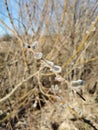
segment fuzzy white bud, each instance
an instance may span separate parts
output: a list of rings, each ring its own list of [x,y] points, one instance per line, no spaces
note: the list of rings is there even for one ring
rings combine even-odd
[[[43,54],[41,52],[38,52],[34,53],[34,58],[39,60],[40,59],[42,58]]]
[[[54,63],[48,60],[47,59],[45,63],[47,67],[49,65],[50,66],[54,66]]]
[[[61,73],[62,69],[60,66],[55,65],[51,67],[51,71],[55,72],[56,73]]]
[[[38,41],[36,41],[31,44],[31,48],[34,50],[37,49],[38,45]]]
[[[83,86],[84,85],[84,81],[80,79],[79,80],[73,81],[72,80],[71,84],[72,87],[76,87]]]
[[[31,48],[29,44],[25,43],[23,43],[23,48],[27,48],[25,49]]]

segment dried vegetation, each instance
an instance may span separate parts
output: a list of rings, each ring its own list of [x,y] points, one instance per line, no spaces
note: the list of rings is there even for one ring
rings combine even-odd
[[[13,34],[10,36],[8,35],[1,37],[0,42],[0,129],[3,130],[70,130],[98,130],[98,15],[98,1],[82,0],[64,0],[56,2],[52,0],[50,1],[46,0],[45,2],[34,1],[16,2],[17,6],[19,6],[18,11],[20,18],[19,29],[15,24],[13,17],[13,11],[12,14],[7,0],[4,0],[4,4],[8,13],[8,17],[13,28],[9,28],[9,26],[0,19],[0,23]],[[32,45],[35,41],[38,43],[38,47]]]

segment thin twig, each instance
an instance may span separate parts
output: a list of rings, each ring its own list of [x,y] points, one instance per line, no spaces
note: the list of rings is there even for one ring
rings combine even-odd
[[[16,85],[14,89],[8,94],[4,97],[0,99],[0,103],[1,103],[5,101],[10,98],[21,85],[26,82],[38,73],[38,70],[37,72],[31,75],[25,79],[20,82],[20,83]]]

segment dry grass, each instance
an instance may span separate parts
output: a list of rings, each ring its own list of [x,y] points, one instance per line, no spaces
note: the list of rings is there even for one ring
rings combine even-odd
[[[98,85],[98,81],[97,79],[98,75],[97,68],[98,70],[97,64],[98,64],[97,60],[92,61],[92,60],[82,64],[80,65],[84,65],[82,68],[81,73],[82,79],[85,80],[85,84],[83,92],[83,96],[86,100],[86,102],[85,102],[79,97],[75,94],[72,94],[68,88],[71,86],[66,86],[66,83],[55,81],[55,74],[49,72],[49,70],[43,70],[40,74],[40,78],[41,84],[38,81],[37,75],[39,72],[40,65],[40,61],[35,61],[33,58],[33,54],[27,50],[25,52],[29,70],[25,72],[23,59],[21,56],[21,52],[20,48],[16,43],[12,41],[9,41],[7,43],[2,41],[1,44],[2,50],[0,60],[1,61],[0,68],[1,69],[0,74],[1,79],[0,83],[1,89],[0,88],[1,93],[0,98],[1,96],[0,103],[0,109],[2,113],[0,122],[6,122],[6,125],[4,126],[3,127],[4,123],[1,123],[1,128],[5,127],[6,126],[9,130],[10,124],[15,130],[16,128],[23,129],[29,129],[31,126],[31,129],[40,129],[44,130],[49,129],[57,129],[51,127],[57,127],[54,125],[57,125],[59,130],[68,129],[70,130],[71,128],[76,129],[94,129],[93,127],[98,127],[97,125],[98,115],[97,117],[98,97],[98,91],[97,87]],[[41,47],[40,45],[40,50],[42,50],[47,56],[48,50],[49,52],[48,48],[52,48],[49,37],[43,37],[45,38],[40,39]],[[61,74],[70,82],[72,79],[73,72],[71,68],[68,72],[63,70],[64,72]],[[63,54],[59,56],[57,60],[55,60],[55,64],[57,64],[61,65],[62,63],[62,59],[64,58],[64,54]],[[74,69],[76,69],[76,75],[75,75],[79,80],[80,73],[78,68],[78,64],[76,64]],[[91,54],[91,53],[96,46],[95,44],[93,47],[89,46],[87,53]],[[55,90],[55,94],[50,88],[56,85],[59,87],[59,90]],[[33,105],[36,100],[36,96],[39,102],[39,105],[34,108]],[[72,111],[72,108],[76,108],[76,110],[79,109],[79,111],[83,114],[79,115],[76,111]],[[67,55],[69,58],[69,51],[65,52],[67,53],[65,59],[66,59]],[[65,48],[72,50],[71,45],[69,49],[65,44]],[[47,42],[44,47],[43,45],[45,40],[47,40]],[[97,51],[93,56],[93,57],[97,57],[96,56]],[[12,46],[10,48],[9,44],[11,44],[11,42],[12,42]],[[47,48],[47,52],[43,51],[44,50],[46,50]],[[62,50],[62,53],[66,51]],[[38,85],[41,85],[40,89]],[[2,51],[6,49],[7,51]],[[86,118],[87,120],[89,122],[86,122]],[[91,121],[92,126],[90,124]],[[5,45],[7,44],[8,46]],[[63,62],[64,64],[64,59]],[[35,65],[36,62],[36,67]]]

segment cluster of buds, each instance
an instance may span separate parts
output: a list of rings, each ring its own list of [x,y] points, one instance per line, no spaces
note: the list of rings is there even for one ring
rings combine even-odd
[[[23,48],[28,49],[29,49],[33,52],[34,56],[34,58],[38,60],[42,58],[43,55],[42,52],[36,52],[36,50],[38,47],[38,41],[33,42],[31,45],[30,45],[26,43],[23,43]]]
[[[43,55],[43,53],[41,52],[36,51],[36,48],[37,50],[39,43],[38,45],[38,41],[33,42],[31,45],[30,45],[26,43],[23,43],[23,48],[28,49],[33,52],[34,56],[34,58],[38,60],[41,59],[42,59]],[[61,73],[62,69],[60,66],[56,65],[54,65],[54,63],[48,60],[44,60],[44,67],[48,67],[51,69],[49,70],[55,73]]]
[[[45,67],[46,67],[50,68],[50,72],[51,71],[55,73],[61,73],[62,69],[60,66],[56,65],[52,62],[48,60],[44,60],[44,63],[43,63]]]

